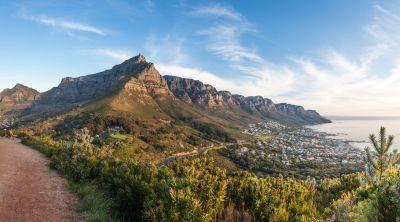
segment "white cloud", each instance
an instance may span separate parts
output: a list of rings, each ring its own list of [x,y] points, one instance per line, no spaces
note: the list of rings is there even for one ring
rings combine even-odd
[[[102,48],[98,48],[96,49],[86,50],[82,50],[82,52],[101,56],[105,56],[117,61],[124,61],[132,57],[132,55],[130,52],[122,50],[117,50]]]
[[[192,11],[191,13],[192,15],[201,16],[210,16],[220,18],[227,18],[233,20],[239,21],[243,21],[244,19],[242,15],[234,10],[227,7],[222,6],[218,4],[214,4],[216,5],[211,5],[199,7]]]
[[[228,62],[231,67],[243,74],[239,80],[230,80],[229,84],[225,82],[226,87],[232,87],[232,91],[249,95],[255,95],[259,94],[277,100],[303,105],[307,108],[317,109],[324,114],[337,115],[400,115],[398,108],[400,103],[400,53],[398,53],[400,49],[400,18],[397,12],[388,9],[380,5],[375,5],[376,14],[371,23],[365,26],[365,32],[371,36],[371,44],[365,46],[364,50],[360,52],[358,57],[350,58],[334,49],[325,50],[318,58],[304,58],[292,55],[291,61],[284,65],[273,64],[258,53],[256,49],[249,48],[242,44],[240,40],[243,34],[252,31],[247,25],[240,21],[246,19],[241,15],[241,19],[232,19],[225,15],[226,21],[213,23],[212,26],[197,33],[208,38],[207,50],[221,59]],[[381,66],[390,67],[395,67],[388,74]],[[208,78],[209,81],[222,82],[214,78]],[[199,15],[208,15],[213,13],[199,13]],[[228,10],[235,14],[240,14],[230,9]]]
[[[303,79],[299,81],[300,85],[304,85],[305,90],[301,93],[295,95],[286,99],[308,106],[315,106],[323,113],[334,115],[400,115],[399,111],[393,108],[400,104],[400,87],[400,65],[393,69],[389,75],[383,76],[375,75],[371,72],[370,67],[372,63],[366,64],[362,62],[353,62],[336,52],[324,58],[323,62],[318,63],[302,58],[295,60],[297,66],[293,66],[302,74]]]
[[[204,83],[209,84],[213,84],[213,86],[219,88],[217,89],[230,90],[237,89],[238,85],[234,82],[230,80],[225,80],[216,74],[197,68],[181,66],[179,65],[174,65],[164,64],[160,63],[162,64],[156,64],[156,67],[159,72],[163,75],[170,75],[193,79],[202,81]]]
[[[211,17],[209,16],[220,18],[208,26],[208,27],[197,32],[201,36],[206,36],[208,41],[207,45],[207,49],[216,56],[224,60],[235,63],[245,61],[243,60],[250,61],[260,62],[262,59],[257,53],[255,49],[250,49],[243,46],[240,42],[240,38],[244,33],[253,31],[252,26],[243,15],[233,9],[226,6],[216,5],[210,5],[196,8],[191,14],[193,15],[205,17]]]
[[[206,36],[209,38],[208,49],[210,51],[217,56],[225,60],[233,62],[240,62],[244,60],[259,62],[262,60],[255,50],[249,49],[244,47],[240,44],[239,39],[242,33],[247,30],[239,25],[233,24],[231,25],[219,25],[202,30],[199,31],[198,34]]]
[[[286,87],[292,84],[294,73],[287,69],[282,74],[281,70],[266,69],[262,70],[257,70],[256,73],[260,78],[249,78],[245,77],[243,78],[227,79],[220,77],[221,75],[198,68],[190,67],[179,65],[173,65],[160,63],[156,63],[156,67],[162,75],[170,75],[199,80],[206,84],[211,84],[219,90],[227,90],[234,94],[240,94],[245,96],[264,95],[266,94],[271,95],[277,95],[287,90]],[[275,84],[278,80],[281,84]],[[279,99],[279,96],[274,97]]]
[[[159,63],[167,63],[171,65],[174,64],[183,64],[188,61],[188,57],[186,52],[185,52],[183,47],[185,40],[183,37],[174,37],[170,35],[166,35],[165,37],[160,38],[155,35],[150,35],[145,42],[144,47],[145,53],[148,58]]]
[[[374,5],[374,8],[383,13],[387,16],[391,18],[392,19],[397,20],[395,21],[400,22],[400,16],[396,15],[398,14],[393,13],[382,6],[377,4],[378,5]]]
[[[46,25],[55,28],[59,28],[67,30],[75,31],[79,31],[92,33],[104,36],[106,35],[106,33],[103,29],[90,25],[85,24],[80,22],[72,21],[44,16],[30,15],[29,15],[23,10],[19,12],[19,16],[22,18],[36,22],[40,24]]]
[[[372,22],[365,27],[365,30],[380,43],[391,47],[399,45],[400,39],[400,29],[397,28],[400,23],[400,16],[397,15],[398,13],[393,12],[380,5],[375,5],[374,8],[376,10],[376,14]],[[398,11],[398,9],[392,9]]]
[[[229,8],[225,8],[218,6],[218,11],[222,12],[228,12],[238,19],[233,19],[229,15],[224,18],[229,20],[218,21],[208,28],[198,31],[199,35],[207,37],[207,50],[222,60],[227,61],[230,67],[244,75],[236,80],[232,80],[240,88],[233,88],[234,92],[240,93],[246,95],[260,95],[272,97],[276,99],[281,99],[283,95],[293,91],[292,83],[295,84],[295,73],[286,66],[278,66],[273,64],[261,56],[256,49],[248,47],[241,43],[241,39],[244,34],[251,32],[257,32],[247,20],[239,13]],[[217,10],[206,10],[200,7],[199,11],[217,11]],[[212,13],[197,13],[203,15],[208,15]]]

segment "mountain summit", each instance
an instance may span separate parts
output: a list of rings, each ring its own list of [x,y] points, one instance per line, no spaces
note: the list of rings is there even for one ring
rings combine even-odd
[[[297,124],[314,124],[330,122],[314,111],[310,111],[306,110],[302,107],[288,104],[275,104],[269,99],[258,96],[245,97],[240,95],[234,95],[227,91],[218,91],[212,86],[196,80],[188,79],[172,76],[161,76],[152,63],[147,62],[143,55],[138,55],[121,63],[108,70],[95,74],[73,78],[69,77],[62,79],[61,83],[56,87],[42,94],[36,105],[60,105],[64,108],[84,104],[96,100],[114,95],[121,95],[124,91],[126,96],[135,93],[137,97],[129,101],[142,100],[146,97],[154,99],[164,97],[172,100],[168,107],[180,100],[186,104],[186,107],[195,108],[196,112],[200,109],[210,115],[222,117],[227,116],[238,121],[251,122],[264,119],[273,119],[279,121]],[[157,102],[156,102],[159,110],[164,108]],[[174,105],[183,106],[181,103]]]
[[[138,55],[116,66],[109,70],[94,74],[75,78],[68,77],[64,78],[58,86],[42,94],[41,99],[38,103],[45,104],[56,104],[60,103],[65,104],[81,103],[107,96],[120,90],[130,81],[135,80],[140,80],[146,83],[154,85],[155,84],[166,87],[165,81],[154,67],[153,63],[148,63],[143,55]]]
[[[241,130],[249,124],[269,120],[298,125],[326,123],[330,121],[320,116],[316,111],[306,110],[300,106],[285,104],[276,104],[269,99],[258,96],[245,97],[241,95],[234,95],[227,91],[218,91],[211,85],[195,80],[182,78],[174,76],[161,76],[153,63],[147,62],[143,55],[138,55],[108,70],[94,74],[74,78],[70,77],[63,78],[60,84],[50,90],[39,95],[36,91],[18,85],[12,90],[6,90],[0,98],[4,101],[32,101],[33,103],[20,114],[19,119],[27,123],[40,120],[46,121],[46,128],[69,131],[75,128],[87,127],[96,132],[100,132],[109,127],[119,126],[130,132],[142,137],[144,141],[157,141],[155,145],[176,146],[176,142],[181,140],[181,145],[200,137],[207,140],[228,141],[242,138]],[[176,129],[176,133],[168,132],[172,129]],[[157,134],[157,139],[152,138]]]
[[[10,89],[6,89],[1,92],[0,93],[0,103],[7,104],[24,104],[32,102],[37,99],[38,99],[40,93],[37,91],[21,84],[17,84],[12,88]]]

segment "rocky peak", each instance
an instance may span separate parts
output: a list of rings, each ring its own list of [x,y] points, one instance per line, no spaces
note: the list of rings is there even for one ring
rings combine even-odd
[[[11,89],[16,90],[23,90],[23,91],[27,90],[31,90],[32,89],[22,84],[18,83]]]
[[[0,103],[7,103],[20,104],[29,103],[39,98],[40,93],[37,91],[33,89],[18,83],[14,87],[10,89],[6,89],[1,92],[0,93]]]
[[[194,104],[206,108],[212,108],[212,110],[217,111],[227,110],[228,111],[232,108],[237,110],[240,109],[254,116],[270,118],[281,120],[285,119],[289,122],[304,124],[313,124],[329,121],[324,118],[314,111],[305,110],[303,107],[284,103],[280,104],[276,104],[270,99],[259,96],[251,96],[247,97],[240,95],[233,95],[227,91],[218,91],[212,86],[197,80],[182,78],[174,76],[164,76],[172,93],[178,98],[189,104]]]
[[[281,110],[304,110],[304,108],[300,106],[290,104],[284,103],[280,103],[276,105],[278,106],[277,107]]]
[[[232,95],[225,91],[218,92],[216,88],[208,84],[205,84],[200,81],[191,79],[184,78],[173,76],[164,76],[168,84],[169,88],[175,96],[189,104],[194,104],[208,107],[213,109],[218,108],[223,108],[227,102],[232,102]]]
[[[74,78],[70,77],[64,78],[58,86],[43,94],[39,103],[45,104],[64,103],[80,103],[107,96],[119,90],[126,88],[132,89],[136,85],[140,84],[140,87],[147,87],[150,91],[155,92],[157,87],[167,89],[167,84],[165,80],[155,68],[153,63],[147,62],[144,56],[139,54],[108,70],[98,73]]]
[[[296,119],[301,120],[304,124],[317,123],[327,123],[331,122],[331,121],[323,117],[321,117],[319,113],[314,110],[305,110],[304,107],[285,103],[281,103],[276,105],[277,109],[282,113],[286,115],[291,117],[295,117]]]
[[[253,104],[255,106],[262,106],[260,105],[267,106],[271,106],[271,107],[275,105],[272,101],[272,100],[265,98],[264,98],[261,96],[248,96],[250,97],[245,97],[245,101],[246,101]]]
[[[115,95],[124,100],[128,98],[137,100],[142,104],[151,104],[154,99],[161,101],[168,97],[174,100],[179,99],[188,104],[195,105],[196,109],[203,109],[212,115],[223,116],[229,116],[230,119],[241,118],[256,120],[268,118],[278,120],[288,119],[296,123],[307,124],[321,123],[328,120],[323,118],[316,112],[305,110],[301,107],[288,104],[280,104],[276,105],[269,99],[258,96],[245,97],[240,95],[233,95],[227,91],[219,91],[213,86],[197,80],[183,78],[172,76],[161,76],[155,67],[153,63],[148,63],[143,55],[138,55],[122,63],[102,72],[90,75],[74,78],[70,77],[64,78],[58,86],[40,95],[40,99],[34,105],[32,110],[39,110],[43,107],[46,108],[47,106],[64,108],[71,107],[110,96]]]

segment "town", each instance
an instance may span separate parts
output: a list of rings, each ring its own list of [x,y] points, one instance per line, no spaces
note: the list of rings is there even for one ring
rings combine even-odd
[[[272,168],[289,168],[294,169],[298,168],[305,169],[310,168],[316,170],[321,167],[339,169],[348,168],[347,171],[352,168],[357,170],[362,164],[363,151],[351,145],[351,141],[348,141],[335,138],[336,135],[316,131],[307,127],[289,126],[273,121],[268,121],[255,124],[250,124],[248,129],[244,130],[243,133],[251,136],[255,140],[251,143],[243,144],[233,144],[228,147],[227,155],[243,165],[246,165],[254,170],[258,170],[270,172]]]

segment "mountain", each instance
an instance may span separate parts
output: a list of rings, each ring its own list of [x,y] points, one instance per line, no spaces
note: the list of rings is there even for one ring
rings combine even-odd
[[[182,78],[174,76],[164,76],[168,83],[169,88],[174,94],[177,97],[188,104],[197,106],[214,113],[222,113],[226,115],[234,114],[234,115],[246,113],[252,117],[273,119],[277,121],[300,124],[317,124],[330,122],[329,120],[319,115],[316,111],[306,110],[303,107],[284,103],[276,104],[269,99],[258,96],[253,96],[245,97],[241,95],[234,95],[227,91],[218,91],[212,86],[196,80]],[[232,113],[232,111],[236,111],[236,113]]]
[[[23,110],[28,107],[36,100],[40,97],[40,93],[37,91],[21,84],[17,84],[16,86],[10,89],[6,89],[0,92],[0,127],[7,127],[11,126],[14,121],[14,118],[20,115]]]
[[[17,84],[11,89],[6,89],[1,92],[0,93],[0,104],[17,105],[24,104],[28,104],[38,99],[40,94],[39,92],[33,89],[28,87],[21,84]]]
[[[85,102],[95,99],[107,96],[118,91],[126,87],[131,87],[136,90],[142,90],[145,88],[150,90],[158,90],[163,88],[166,93],[168,90],[165,81],[154,67],[154,64],[146,62],[144,56],[139,55],[126,61],[119,65],[114,66],[113,68],[96,74],[73,78],[70,77],[64,78],[58,86],[42,94],[41,98],[38,102],[38,104],[73,104]],[[138,87],[132,87],[136,85]]]
[[[171,76],[161,76],[153,63],[148,63],[143,55],[138,55],[122,63],[102,72],[75,78],[68,77],[63,79],[59,85],[41,94],[36,93],[26,94],[16,93],[14,97],[9,91],[3,95],[4,101],[29,101],[29,106],[17,117],[21,123],[35,127],[35,131],[53,129],[61,135],[70,131],[74,128],[88,127],[92,132],[98,133],[110,127],[119,126],[128,132],[134,134],[146,143],[163,150],[179,145],[182,149],[189,146],[204,144],[215,141],[232,141],[245,137],[241,132],[248,124],[271,119],[286,123],[300,125],[330,122],[314,111],[309,111],[300,106],[285,104],[276,104],[269,99],[258,96],[246,97],[239,95],[234,95],[227,91],[217,91],[215,87],[195,80]],[[20,91],[27,92],[30,90],[26,89]]]

